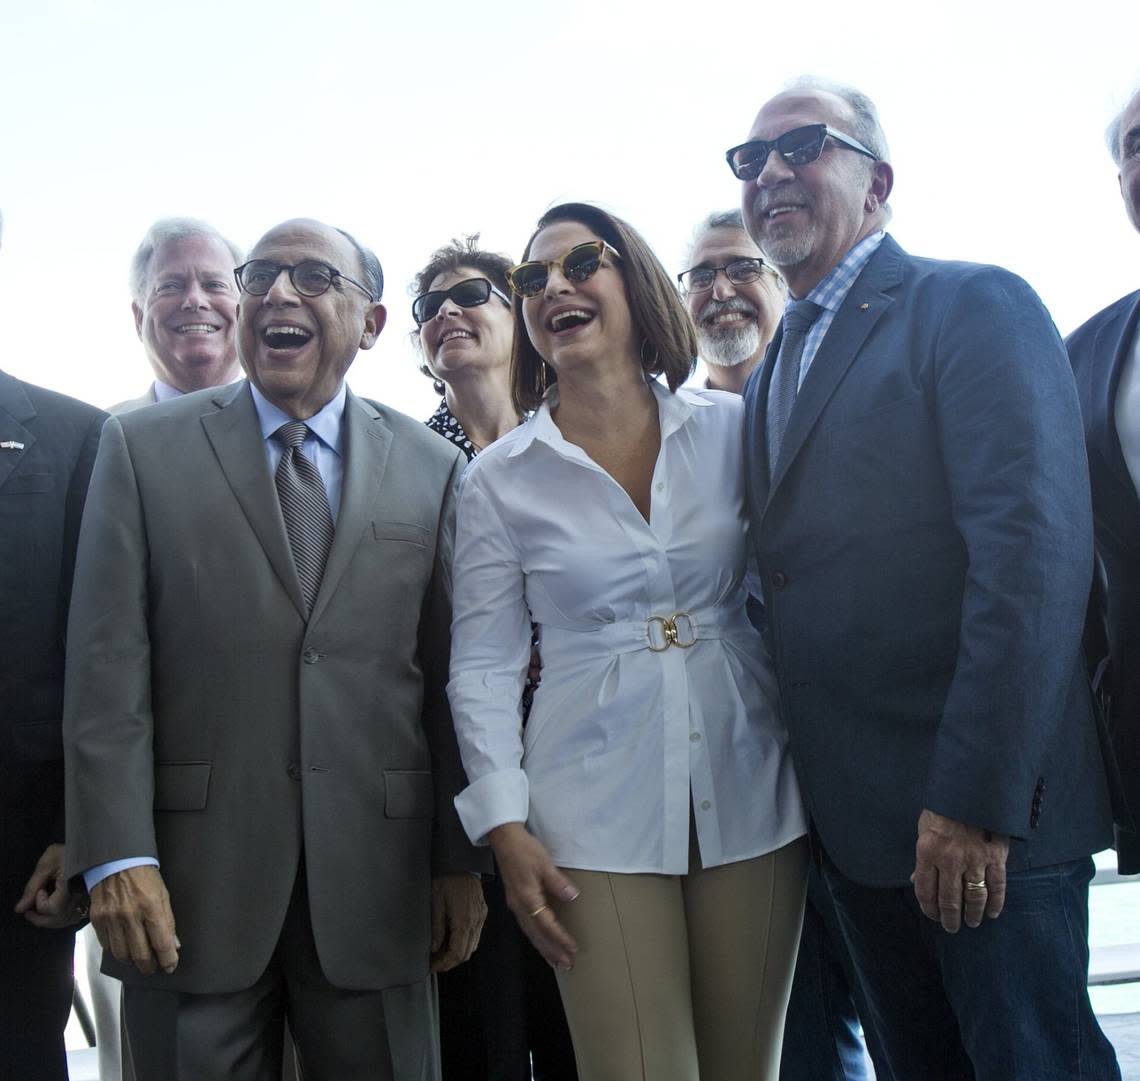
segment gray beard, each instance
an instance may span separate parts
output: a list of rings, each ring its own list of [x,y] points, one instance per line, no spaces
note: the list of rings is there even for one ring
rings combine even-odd
[[[814,223],[804,231],[776,236],[766,236],[760,246],[769,260],[779,268],[797,266],[807,260],[812,253],[815,237]]]
[[[708,330],[698,327],[698,342],[700,354],[707,362],[723,367],[735,367],[747,362],[759,351],[761,342],[759,328],[755,322],[748,322],[740,326],[719,328],[714,330]]]

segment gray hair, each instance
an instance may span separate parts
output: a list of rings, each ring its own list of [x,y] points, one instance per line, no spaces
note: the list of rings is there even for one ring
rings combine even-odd
[[[739,207],[727,210],[715,211],[706,216],[695,228],[686,250],[685,261],[687,265],[691,265],[694,253],[707,234],[714,229],[726,228],[739,230],[747,235],[747,231],[743,221],[742,213]]]
[[[853,117],[852,130],[845,133],[854,137],[883,161],[889,161],[889,147],[881,125],[877,108],[872,100],[864,93],[848,85],[811,75],[803,75],[792,80],[784,86],[784,91],[813,90],[831,94],[841,99],[851,110]]]
[[[1137,87],[1112,119],[1105,131],[1105,141],[1112,159],[1119,169],[1122,164],[1122,149],[1121,142],[1123,134],[1123,124],[1124,116],[1132,104],[1140,95],[1140,87]]]
[[[353,235],[342,229],[334,227],[335,231],[347,239],[358,254],[361,262],[366,284],[371,291],[376,302],[380,301],[383,293],[384,281],[382,267],[378,258],[373,251],[360,243]]]
[[[128,282],[132,299],[141,306],[144,301],[147,275],[151,261],[156,250],[163,245],[172,241],[201,237],[220,240],[229,250],[233,258],[235,267],[243,261],[243,250],[218,232],[214,227],[203,221],[187,217],[173,217],[157,220],[147,231],[131,259]]]

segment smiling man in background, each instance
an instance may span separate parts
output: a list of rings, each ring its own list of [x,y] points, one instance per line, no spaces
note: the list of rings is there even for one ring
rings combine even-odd
[[[235,341],[235,325],[238,296],[232,270],[242,261],[242,250],[205,222],[185,217],[158,220],[148,230],[131,260],[129,282],[135,327],[154,375],[153,384],[143,396],[113,405],[109,412],[118,414],[184,394],[230,383],[241,375]]]
[[[700,357],[707,367],[707,387],[739,394],[752,370],[761,363],[765,350],[779,324],[784,301],[784,286],[778,274],[763,262],[759,248],[746,232],[739,209],[710,214],[697,228],[689,258],[689,268],[678,275],[685,302],[697,330]]]
[[[267,232],[235,275],[243,292],[237,320],[239,352],[249,381],[164,402],[109,421],[92,480],[98,502],[83,524],[73,617],[66,722],[70,868],[86,875],[107,972],[121,978],[134,1067],[140,1081],[278,1081],[286,1013],[306,1081],[431,1081],[439,1076],[430,964],[444,969],[470,956],[482,922],[481,857],[467,844],[451,802],[464,781],[446,699],[455,487],[466,459],[422,424],[349,393],[343,378],[359,350],[371,348],[384,326],[381,267],[374,254],[340,230],[302,219]]]

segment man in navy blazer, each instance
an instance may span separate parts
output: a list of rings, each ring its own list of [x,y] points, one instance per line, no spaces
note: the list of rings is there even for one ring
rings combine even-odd
[[[63,745],[61,735],[65,631],[81,514],[105,414],[85,403],[21,381],[0,370],[0,617],[3,621],[3,645],[0,649],[0,1077],[66,1081],[67,1070],[63,1035],[71,1007],[74,926],[86,912],[85,896],[73,894],[64,875]]]
[[[1093,561],[1089,497],[1077,399],[1061,342],[1042,303],[1022,280],[998,268],[914,258],[884,233],[893,176],[874,104],[857,91],[806,80],[763,105],[747,142],[729,152],[750,234],[785,277],[791,294],[781,333],[745,389],[751,534],[763,582],[772,653],[817,851],[869,1009],[867,1017],[894,1078],[1058,1079],[1119,1077],[1114,1053],[1097,1024],[1087,998],[1087,888],[1093,872],[1090,855],[1111,841],[1108,794],[1079,644]]]
[[[1066,340],[1082,407],[1091,479],[1096,545],[1105,570],[1107,588],[1094,614],[1106,629],[1109,660],[1103,686],[1112,746],[1117,771],[1116,844],[1120,872],[1140,874],[1140,554],[1140,333],[1140,294],[1139,290],[1120,299],[1092,317]],[[1130,222],[1140,232],[1140,91],[1114,119],[1105,136],[1119,170],[1118,181]]]

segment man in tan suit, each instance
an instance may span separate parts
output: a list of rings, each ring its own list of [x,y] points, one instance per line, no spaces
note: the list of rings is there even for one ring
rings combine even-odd
[[[282,1021],[287,1013],[306,1079],[436,1078],[438,1070],[429,963],[445,968],[471,953],[481,924],[480,858],[465,841],[451,804],[463,781],[446,701],[454,492],[464,459],[415,421],[349,393],[342,379],[359,349],[371,348],[383,327],[382,274],[376,257],[346,234],[316,222],[296,220],[271,229],[239,272],[238,344],[247,383],[185,396],[110,421],[101,445],[78,559],[65,716],[70,871],[86,876],[108,972],[123,979],[132,1053],[139,1079],[275,1079],[280,1070]]]

